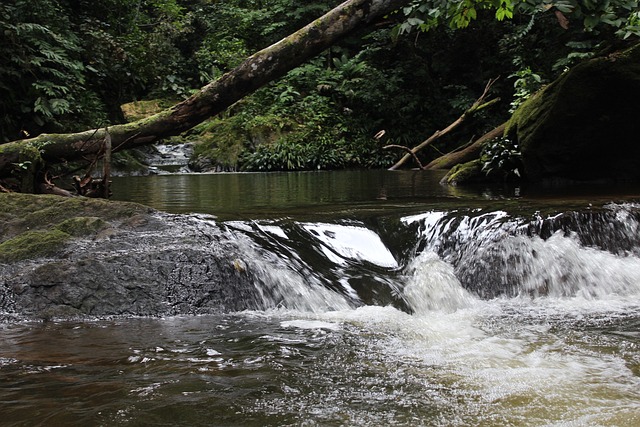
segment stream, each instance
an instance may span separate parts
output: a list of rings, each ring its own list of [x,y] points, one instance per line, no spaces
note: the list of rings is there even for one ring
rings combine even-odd
[[[242,289],[226,289],[234,303],[214,306],[206,295],[188,295],[173,303],[181,314],[152,316],[97,316],[73,320],[16,320],[0,323],[0,424],[4,426],[383,426],[640,426],[640,187],[600,185],[463,189],[438,185],[440,174],[410,171],[343,171],[310,173],[163,175],[113,179],[114,199],[140,202],[165,212],[157,217],[169,226],[156,236],[148,232],[143,245],[163,245],[178,255],[194,245],[211,246],[209,258],[233,251],[233,269],[249,278]],[[208,265],[187,266],[192,277],[207,277]]]

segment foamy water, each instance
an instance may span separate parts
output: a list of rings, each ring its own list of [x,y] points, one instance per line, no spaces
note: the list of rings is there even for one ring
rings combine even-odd
[[[227,223],[220,227],[243,256],[233,262],[237,272],[252,277],[261,308],[239,313],[154,319],[112,319],[81,322],[17,323],[0,325],[0,378],[4,425],[140,425],[349,426],[389,425],[418,426],[640,426],[640,260],[635,244],[637,224],[632,207],[623,207],[612,216],[621,223],[612,227],[625,238],[626,249],[616,246],[614,250],[584,242],[584,231],[549,227],[548,235],[530,231],[531,221],[510,217],[504,212],[457,214],[434,212],[403,218],[405,226],[418,226],[418,237],[408,254],[392,250],[385,235],[354,221],[344,224],[275,221]],[[215,224],[211,219],[196,219],[200,228]]]

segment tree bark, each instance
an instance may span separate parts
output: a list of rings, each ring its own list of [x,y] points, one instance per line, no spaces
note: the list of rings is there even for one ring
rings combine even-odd
[[[477,112],[492,105],[500,100],[500,98],[495,98],[489,101],[485,101],[486,98],[492,86],[497,80],[497,79],[491,79],[487,84],[481,96],[457,119],[443,130],[439,130],[435,132],[428,138],[418,145],[411,149],[406,148],[407,153],[397,162],[388,169],[391,170],[397,170],[412,157],[417,158],[416,153],[434,142],[441,137],[451,132],[458,127],[468,118]]]
[[[503,136],[506,124],[504,123],[485,134],[473,143],[464,149],[448,153],[432,161],[425,166],[424,169],[449,169],[458,164],[467,162],[479,158],[483,145],[490,140]]]
[[[177,135],[221,112],[242,98],[318,54],[352,32],[368,26],[378,19],[409,3],[411,0],[348,0],[298,31],[247,58],[243,63],[217,80],[206,85],[198,92],[184,101],[151,117],[136,122],[109,127],[113,151],[149,144],[169,136]],[[34,138],[10,142],[0,146],[0,177],[7,176],[15,170],[14,165],[26,161],[41,161],[53,163],[95,156],[101,152],[107,129],[95,129],[71,134],[43,134]]]

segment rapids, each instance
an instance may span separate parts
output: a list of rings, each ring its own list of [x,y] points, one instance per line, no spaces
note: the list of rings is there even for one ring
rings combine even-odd
[[[409,204],[391,200],[344,205],[334,200],[303,213],[288,206],[278,213],[250,214],[252,207],[238,215],[215,218],[209,208],[198,214],[156,214],[156,226],[111,243],[137,255],[141,265],[161,257],[165,274],[151,284],[185,292],[171,294],[172,310],[155,316],[105,315],[40,321],[31,316],[0,323],[0,372],[2,425],[125,425],[359,426],[380,425],[423,426],[639,426],[640,422],[640,206],[631,198],[617,202],[557,204],[481,199],[416,201],[415,191]],[[82,241],[82,248],[98,248],[103,242]],[[105,266],[113,267],[119,258],[105,256]],[[230,274],[211,274],[208,270],[230,268]],[[189,281],[197,282],[199,291],[189,293]],[[151,273],[139,269],[141,282]],[[215,290],[231,293],[220,300]],[[226,289],[219,281],[234,280]]]

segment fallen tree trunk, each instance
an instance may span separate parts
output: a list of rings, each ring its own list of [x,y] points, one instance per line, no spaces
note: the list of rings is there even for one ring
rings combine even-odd
[[[425,166],[424,169],[449,169],[458,164],[467,162],[479,158],[484,144],[496,138],[503,136],[506,126],[506,122],[505,122],[482,136],[470,145],[461,150],[450,152],[432,161]]]
[[[108,131],[111,139],[112,151],[116,151],[152,143],[169,136],[177,135],[221,112],[242,98],[318,54],[352,32],[365,27],[406,4],[411,0],[348,0],[298,31],[247,58],[243,63],[217,80],[207,85],[188,99],[151,117],[133,123],[111,126]],[[0,145],[0,177],[11,175],[18,164],[23,170],[34,169],[42,162],[53,163],[94,157],[105,150],[106,129],[95,129],[71,134],[43,134],[34,138],[16,141]]]
[[[485,101],[491,87],[497,80],[497,78],[489,81],[486,86],[481,96],[457,119],[444,129],[436,131],[428,138],[414,148],[402,147],[407,153],[397,162],[393,166],[388,169],[391,170],[396,170],[406,163],[411,158],[417,158],[415,153],[430,145],[443,136],[451,132],[462,124],[467,119],[477,112],[492,105],[500,100],[498,97],[488,101]],[[386,146],[385,148],[394,148],[391,146]]]

